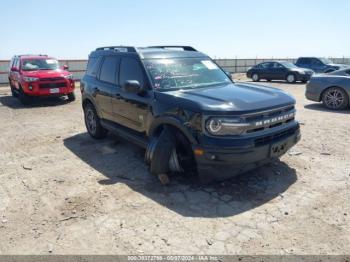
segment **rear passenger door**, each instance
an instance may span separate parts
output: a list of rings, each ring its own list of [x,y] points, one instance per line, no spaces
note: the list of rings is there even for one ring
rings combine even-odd
[[[273,62],[271,68],[271,77],[270,79],[280,80],[284,80],[286,76],[287,72],[286,68],[284,66],[277,62]]]
[[[260,78],[265,79],[269,77],[270,75],[270,69],[271,63],[269,62],[264,62],[259,65],[259,71],[258,69],[259,76]]]
[[[119,63],[120,62],[119,57],[115,56],[104,56],[102,62],[99,74],[99,81],[93,87],[93,94],[95,98],[103,118],[110,120],[114,119],[113,118],[112,105],[112,96],[117,88],[118,79]]]
[[[138,94],[125,92],[123,89],[123,86],[127,80],[137,80],[141,86],[148,87],[148,82],[146,77],[145,72],[141,63],[137,58],[125,56],[121,58],[119,76],[119,85],[118,89],[114,95],[112,100],[113,108],[113,112],[115,119],[115,121],[122,125],[132,129],[139,132],[144,132],[146,129],[146,122],[149,109],[150,97],[148,92],[142,95]]]

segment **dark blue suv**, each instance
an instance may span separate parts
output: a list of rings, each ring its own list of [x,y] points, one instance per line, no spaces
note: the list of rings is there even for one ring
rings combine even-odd
[[[169,173],[198,174],[202,181],[221,180],[257,167],[279,157],[300,140],[299,124],[295,119],[295,100],[283,91],[273,88],[245,83],[234,83],[226,73],[208,56],[188,46],[163,46],[140,48],[115,46],[98,48],[90,54],[86,73],[81,82],[82,102],[87,130],[93,138],[98,139],[105,137],[108,131],[133,142],[145,148],[145,158],[150,167],[150,172],[161,177]]]
[[[326,58],[310,57],[300,57],[295,64],[298,67],[311,69],[316,72],[319,73],[329,73],[331,72],[349,67],[348,65],[339,64],[335,64],[330,60]]]

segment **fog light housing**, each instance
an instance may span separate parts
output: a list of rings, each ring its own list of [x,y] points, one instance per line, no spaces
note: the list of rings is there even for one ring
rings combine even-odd
[[[32,91],[33,89],[34,88],[30,85],[29,84],[28,89]]]

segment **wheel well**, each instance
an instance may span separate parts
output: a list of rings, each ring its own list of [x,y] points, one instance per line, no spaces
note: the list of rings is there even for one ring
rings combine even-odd
[[[88,99],[86,99],[82,102],[84,103],[82,105],[84,109],[88,104],[92,104],[90,105],[94,106],[92,102]]]
[[[320,95],[319,101],[322,101],[324,93],[328,90],[332,88],[337,88],[342,90],[345,94],[348,100],[348,104],[349,102],[349,95],[345,89],[341,87],[337,86],[331,86],[322,91],[322,93]]]

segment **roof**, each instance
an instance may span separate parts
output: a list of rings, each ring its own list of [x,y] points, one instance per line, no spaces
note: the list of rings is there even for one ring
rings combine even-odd
[[[18,57],[22,59],[44,59],[51,58],[51,59],[53,58],[46,55],[36,54],[30,55],[32,54],[26,54],[24,55],[17,55],[14,57]]]
[[[208,56],[196,50],[192,47],[188,46],[165,46],[143,47],[139,47],[139,48],[127,46],[112,46],[110,47],[102,47],[98,48],[89,55],[92,56],[98,56],[103,55],[114,54],[119,53],[124,55],[137,56],[143,59],[153,59],[172,58],[204,57]]]

